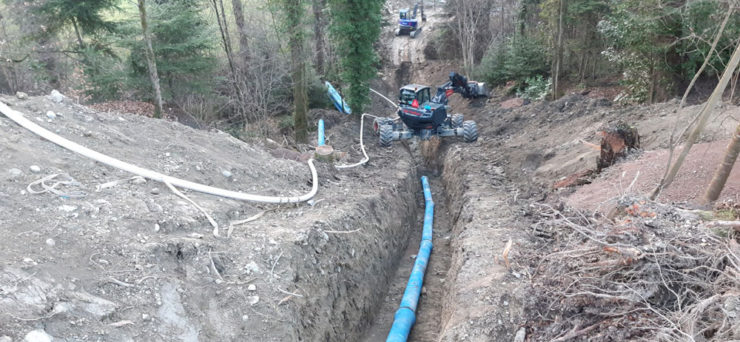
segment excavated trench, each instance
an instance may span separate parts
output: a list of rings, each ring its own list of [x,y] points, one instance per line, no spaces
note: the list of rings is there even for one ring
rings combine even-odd
[[[452,241],[453,216],[449,210],[450,203],[457,203],[449,198],[445,182],[446,178],[442,175],[444,167],[441,163],[444,159],[445,151],[441,149],[432,159],[421,160],[420,155],[416,161],[418,166],[416,176],[412,181],[418,183],[421,176],[428,176],[435,206],[433,232],[433,248],[425,274],[423,287],[416,313],[416,321],[409,336],[409,341],[430,341],[438,339],[444,326],[442,318],[448,316],[444,314],[444,304],[450,302],[446,296],[450,282],[447,278],[453,256]],[[368,342],[385,341],[409,279],[420,244],[423,223],[424,199],[422,192],[418,189],[413,193],[415,210],[412,217],[406,219],[407,224],[399,228],[407,232],[408,236],[405,246],[398,255],[398,259],[388,262],[394,267],[380,296],[375,297],[377,306],[374,316],[358,340]],[[425,148],[422,143],[421,150]]]
[[[450,231],[451,226],[450,216],[447,209],[447,200],[441,178],[426,170],[420,170],[420,175],[425,175],[429,178],[435,205],[433,240],[434,247],[426,270],[422,292],[416,314],[417,319],[409,337],[409,341],[427,341],[436,340],[440,332],[440,320],[445,291],[446,275],[450,265],[451,254],[450,245],[451,240]],[[391,326],[409,278],[420,243],[423,221],[423,214],[421,210],[417,215],[415,225],[408,228],[411,232],[407,246],[389,283],[378,313],[361,340],[369,342],[385,341]],[[416,202],[419,208],[423,208],[424,204],[423,196],[417,196]]]
[[[385,341],[408,280],[419,246],[423,223],[424,199],[420,184],[420,177],[425,174],[429,179],[435,204],[433,239],[434,247],[426,270],[422,292],[416,314],[417,319],[409,338],[411,342],[437,340],[441,333],[446,303],[450,302],[447,296],[449,283],[447,276],[453,256],[453,241],[452,231],[455,215],[448,210],[450,203],[456,203],[448,197],[441,164],[429,167],[409,165],[409,172],[396,174],[397,187],[357,203],[356,211],[311,232],[305,241],[293,251],[292,266],[296,283],[312,295],[304,301],[291,306],[299,320],[294,323],[293,339],[301,341]],[[327,234],[322,232],[339,228],[356,233],[340,234]],[[416,165],[429,165],[418,159]],[[441,150],[439,160],[444,160],[444,154]],[[400,144],[393,149],[404,149]]]
[[[337,219],[327,220],[310,231],[306,239],[293,248],[292,259],[293,281],[312,295],[303,300],[290,304],[297,322],[293,322],[293,341],[356,341],[367,328],[378,310],[378,298],[383,296],[389,280],[398,265],[412,232],[408,228],[416,225],[419,208],[416,202],[421,189],[416,171],[410,164],[406,172],[397,172],[389,187],[383,187],[377,195],[370,195],[357,202],[350,211],[344,213]]]

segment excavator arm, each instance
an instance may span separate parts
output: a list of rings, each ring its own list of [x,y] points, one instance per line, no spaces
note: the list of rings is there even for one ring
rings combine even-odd
[[[488,97],[488,92],[484,83],[473,81],[468,81],[467,78],[455,72],[451,72],[449,76],[449,81],[437,88],[437,92],[432,100],[432,102],[447,104],[449,97],[454,93],[459,93],[463,98],[470,99],[482,97]]]
[[[423,22],[426,22],[426,16],[424,12],[424,8],[423,3],[421,3],[417,2],[414,6],[413,16],[412,18],[416,19],[417,17],[417,13],[420,9],[421,18]]]

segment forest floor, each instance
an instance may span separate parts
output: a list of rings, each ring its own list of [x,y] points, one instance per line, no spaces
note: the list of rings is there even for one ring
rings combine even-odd
[[[383,341],[397,308],[419,243],[423,205],[419,176],[429,175],[436,205],[433,249],[411,341],[508,341],[677,339],[689,333],[694,340],[740,339],[740,297],[736,289],[740,248],[731,232],[709,228],[704,213],[694,209],[740,117],[740,107],[720,106],[672,187],[654,203],[641,197],[655,184],[665,162],[667,142],[677,120],[677,101],[641,106],[622,106],[595,95],[570,94],[556,101],[506,108],[500,104],[509,98],[496,92],[491,99],[469,101],[453,96],[450,108],[479,123],[480,139],[468,145],[456,138],[443,139],[440,144],[395,141],[391,148],[378,148],[368,124],[364,130],[370,162],[355,169],[337,170],[328,163],[317,163],[319,192],[309,203],[272,205],[236,201],[183,190],[219,224],[218,236],[203,213],[162,184],[146,180],[89,160],[41,139],[0,114],[0,227],[4,237],[0,242],[0,341],[45,341],[38,336],[51,336],[58,341]],[[314,146],[302,145],[296,149],[268,139],[240,141],[223,132],[192,129],[181,124],[127,113],[95,111],[64,98],[0,96],[0,100],[52,132],[127,162],[207,185],[265,195],[300,195],[311,190],[311,178],[306,162]],[[392,99],[402,83],[444,84],[455,63],[424,58],[425,44],[446,17],[431,9],[426,28],[416,40],[393,36],[391,24],[382,33],[385,70],[372,85]],[[641,135],[641,148],[580,186],[556,189],[552,185],[568,176],[596,168],[601,130],[620,121],[633,125]],[[359,161],[359,122],[331,110],[313,110],[309,121],[326,120],[327,142],[348,155],[337,163]],[[735,169],[722,196],[723,210],[736,214],[740,177]],[[701,106],[689,106],[678,112],[678,128],[688,123]],[[384,116],[393,111],[384,101],[373,97],[372,114]],[[685,284],[692,284],[684,300],[671,295],[686,290]],[[595,288],[614,291],[608,294],[593,292]]]

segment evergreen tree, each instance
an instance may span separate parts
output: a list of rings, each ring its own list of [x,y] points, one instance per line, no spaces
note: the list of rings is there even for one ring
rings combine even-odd
[[[84,34],[92,34],[101,31],[113,31],[115,27],[113,23],[104,19],[103,12],[106,10],[113,9],[117,7],[118,0],[47,0],[36,8],[36,12],[46,19],[47,26],[46,33],[55,33],[69,25],[73,27],[78,42],[78,47],[81,49],[85,48]]]
[[[205,21],[201,13],[203,6],[198,1],[171,0],[147,4],[147,14],[153,50],[155,58],[158,62],[157,67],[162,87],[162,95],[165,100],[178,100],[191,93],[206,93],[211,91],[214,83],[213,71],[218,65],[217,60],[213,54],[216,41],[213,28]],[[139,40],[132,41],[128,39],[126,43],[132,52],[130,58],[133,87],[147,87],[149,83],[148,69],[145,57],[145,43]],[[132,27],[132,33],[137,31]]]
[[[342,69],[342,78],[350,86],[346,101],[355,113],[361,113],[365,105],[369,103],[369,80],[375,77],[377,57],[374,50],[373,45],[380,34],[382,0],[329,0],[332,20],[330,29],[335,41]]]

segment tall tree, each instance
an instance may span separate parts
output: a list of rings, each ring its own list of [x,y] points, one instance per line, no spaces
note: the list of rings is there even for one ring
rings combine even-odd
[[[157,118],[161,117],[163,111],[162,98],[159,79],[155,57],[148,28],[146,10],[145,0],[138,0],[138,6],[142,30],[146,46],[145,47],[147,64],[150,78],[154,92],[155,108],[154,116]]]
[[[342,79],[350,86],[347,98],[347,102],[355,113],[361,113],[365,105],[369,103],[369,80],[376,76],[376,64],[377,58],[373,46],[380,33],[381,19],[382,0],[329,0],[332,19],[330,28],[340,59],[340,64],[342,68]]]
[[[297,142],[303,143],[307,142],[307,121],[306,116],[308,103],[307,98],[306,61],[304,50],[305,40],[305,35],[302,27],[303,17],[305,13],[304,5],[302,0],[283,0],[286,22],[286,28],[289,32],[289,43],[291,59],[291,70],[293,85],[293,92],[294,114],[293,113],[295,138]]]
[[[249,34],[246,25],[243,11],[243,7],[242,0],[232,0],[232,7],[234,14],[236,24],[238,29],[239,39],[239,51],[240,63],[243,67],[247,65],[249,61],[249,39],[248,41]]]
[[[563,60],[563,21],[565,8],[565,0],[559,0],[558,20],[557,31],[557,39],[555,40],[554,65],[552,74],[553,76],[553,82],[552,99],[554,100],[559,97],[560,87],[560,77]]]
[[[325,20],[323,12],[326,6],[326,0],[312,0],[312,6],[314,18],[315,50],[315,67],[317,72],[322,76],[325,72],[325,50],[324,52],[325,47],[324,34]]]

